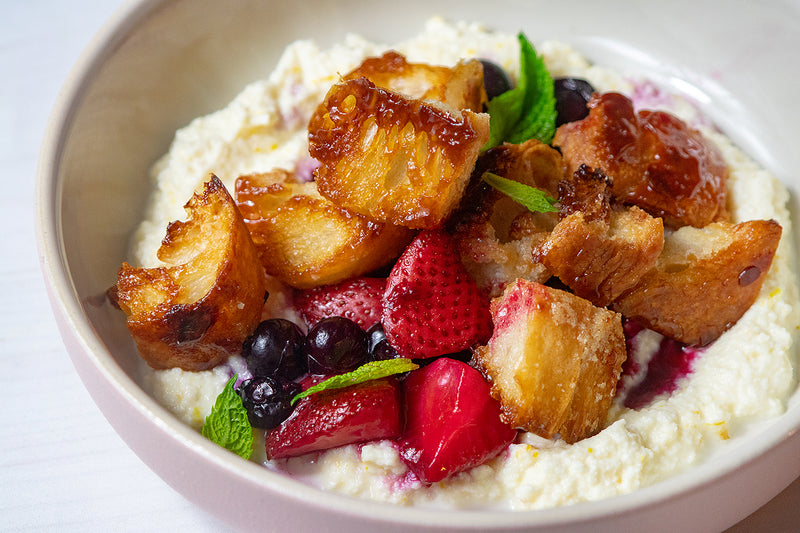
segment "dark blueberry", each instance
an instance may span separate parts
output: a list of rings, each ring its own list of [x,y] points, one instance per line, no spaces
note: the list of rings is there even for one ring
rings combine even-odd
[[[497,64],[482,58],[480,61],[483,66],[484,87],[489,100],[511,89],[512,88],[510,80],[505,71]]]
[[[379,322],[372,326],[367,330],[368,340],[368,350],[371,361],[389,360],[400,357],[398,353],[389,343],[386,337],[382,324]]]
[[[292,397],[299,391],[299,385],[289,382],[286,386],[279,380],[268,377],[255,377],[243,382],[239,388],[239,394],[247,412],[250,423],[253,427],[264,429],[272,429],[278,426],[292,413],[293,409],[291,402]]]
[[[305,337],[299,327],[290,321],[282,319],[272,319],[261,322],[252,334],[243,342],[242,355],[245,359],[249,370],[255,376],[264,376],[275,377],[288,381],[295,379],[307,371],[304,349]]]
[[[556,78],[554,81],[554,94],[556,101],[556,106],[557,114],[556,125],[559,126],[565,123],[581,120],[587,116],[589,112],[587,104],[595,90],[586,80],[575,78]]]
[[[308,371],[313,374],[338,374],[350,371],[364,363],[368,360],[368,341],[367,334],[355,322],[343,317],[330,317],[321,320],[308,331],[305,348],[308,359]]]

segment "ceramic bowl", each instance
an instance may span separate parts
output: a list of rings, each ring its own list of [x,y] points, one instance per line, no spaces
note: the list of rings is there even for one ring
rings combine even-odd
[[[717,531],[738,521],[771,498],[800,473],[800,408],[796,394],[785,414],[751,430],[724,456],[717,456],[663,482],[625,496],[549,510],[529,512],[421,510],[366,502],[320,491],[236,457],[186,427],[148,396],[136,382],[137,355],[121,314],[105,302],[104,291],[112,285],[148,192],[147,169],[168,147],[175,130],[196,117],[223,107],[246,83],[267,76],[286,44],[298,38],[314,37],[325,47],[352,31],[383,42],[394,42],[418,33],[429,16],[478,21],[507,32],[523,30],[535,40],[554,38],[570,42],[599,64],[646,73],[690,95],[743,148],[790,187],[796,221],[800,160],[798,141],[800,79],[794,54],[800,47],[797,14],[788,7],[718,2],[556,2],[408,0],[402,3],[321,0],[300,2],[195,0],[191,2],[147,0],[126,4],[94,39],[67,80],[48,127],[41,156],[38,180],[39,240],[44,274],[64,341],[81,378],[110,423],[147,465],[189,500],[238,528],[292,531],[405,531],[412,530],[585,531],[640,530],[645,523],[649,531]]]

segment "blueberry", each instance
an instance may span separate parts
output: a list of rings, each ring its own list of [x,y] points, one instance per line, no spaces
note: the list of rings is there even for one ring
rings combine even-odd
[[[308,360],[308,371],[313,374],[338,374],[350,371],[366,362],[368,358],[368,341],[367,334],[355,322],[343,317],[330,317],[321,320],[308,331],[305,348]]]
[[[240,386],[238,391],[248,415],[251,426],[263,429],[273,429],[282,423],[294,411],[290,401],[300,388],[297,384],[289,382],[284,385],[282,381],[267,377],[255,377],[243,382]]]
[[[369,359],[373,361],[387,360],[401,357],[398,353],[389,343],[387,339],[382,324],[377,322],[367,330]]]
[[[500,66],[493,62],[483,59],[479,59],[483,66],[484,86],[488,99],[491,99],[511,89],[512,88],[510,80],[507,74]]]
[[[248,337],[243,344],[242,355],[245,359],[248,367],[253,376],[262,377],[275,377],[288,381],[295,379],[307,371],[304,349],[305,337],[297,325],[290,321],[282,319],[271,319],[262,322],[257,326],[253,334]]]
[[[557,114],[556,125],[559,126],[565,123],[581,120],[587,116],[589,112],[587,105],[592,95],[595,91],[591,84],[585,80],[576,78],[556,78],[554,81],[554,94],[556,101],[556,106]]]

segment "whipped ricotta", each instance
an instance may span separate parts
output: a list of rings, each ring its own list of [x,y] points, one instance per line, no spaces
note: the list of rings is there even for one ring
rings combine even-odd
[[[748,423],[780,415],[796,385],[793,341],[800,321],[786,189],[706,121],[689,101],[653,85],[592,64],[567,44],[547,41],[535,44],[553,76],[584,77],[600,92],[617,91],[631,96],[636,107],[669,110],[702,132],[718,146],[730,167],[730,210],[734,221],[775,218],[783,227],[783,237],[758,299],[739,322],[697,357],[691,374],[670,394],[663,395],[639,410],[627,409],[617,401],[611,411],[607,427],[596,435],[572,445],[525,434],[498,457],[484,465],[431,486],[423,486],[410,475],[391,442],[380,442],[342,447],[322,453],[268,463],[262,453],[254,459],[322,488],[364,498],[410,505],[536,509],[610,497],[653,484],[703,460],[711,451],[742,433]],[[309,175],[314,163],[309,159],[306,127],[309,117],[338,75],[354,69],[365,57],[379,55],[391,48],[415,62],[450,65],[467,56],[493,60],[514,76],[518,73],[518,43],[514,35],[492,32],[476,24],[451,24],[432,18],[418,37],[390,46],[372,43],[354,34],[329,50],[321,50],[312,40],[297,41],[287,48],[274,71],[264,80],[249,85],[224,109],[196,120],[177,132],[170,151],[152,167],[153,192],[146,215],[132,239],[132,261],[146,267],[157,266],[156,253],[168,222],[185,216],[181,207],[211,171],[217,174],[231,191],[238,175],[281,168]],[[155,371],[142,365],[142,384],[156,399],[189,425],[199,428],[229,376],[236,372],[245,378],[248,372],[240,357],[235,356],[226,364],[207,372]],[[296,320],[277,281],[270,290],[271,314]],[[637,352],[644,366],[653,350],[640,347]],[[655,347],[658,339],[643,337],[641,345]]]

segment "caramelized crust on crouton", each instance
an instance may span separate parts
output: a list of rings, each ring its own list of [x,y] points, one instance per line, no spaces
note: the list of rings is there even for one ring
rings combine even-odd
[[[319,191],[338,205],[379,221],[414,228],[430,228],[439,226],[456,206],[460,199],[480,150],[487,140],[489,133],[489,116],[462,109],[459,117],[430,102],[412,99],[378,87],[364,77],[335,84],[311,119],[309,126],[310,154],[322,163],[314,173]]]
[[[552,275],[545,265],[533,258],[533,252],[546,238],[557,222],[557,215],[553,213],[533,213],[509,197],[480,180],[484,172],[491,172],[526,185],[543,189],[553,196],[557,194],[557,183],[563,179],[563,164],[559,152],[535,139],[517,145],[505,144],[489,150],[479,158],[472,180],[457,211],[453,214],[448,224],[454,236],[463,263],[480,288],[493,297],[499,296],[509,284],[519,278],[543,283]]]
[[[157,257],[168,266],[156,268],[135,268],[126,263],[120,268],[116,285],[110,290],[119,306],[127,314],[127,323],[141,355],[152,368],[161,369],[176,367],[193,371],[212,368],[240,350],[242,343],[259,322],[265,296],[265,276],[249,234],[232,199],[218,178],[213,175],[200,194],[196,193],[185,207],[190,218],[186,222],[176,221],[169,225]]]
[[[342,81],[365,77],[378,87],[402,94],[412,99],[431,100],[439,102],[452,112],[457,113],[462,109],[468,109],[475,112],[481,112],[487,99],[483,83],[483,69],[479,60],[461,60],[454,68],[407,62],[404,56],[394,51],[389,51],[379,57],[367,58],[360,66],[343,77]]]
[[[276,171],[271,173],[243,176],[237,179],[236,188],[237,203],[251,234],[266,272],[297,288],[305,288],[334,283],[370,272],[389,263],[398,256],[413,237],[413,232],[406,228],[380,223],[340,207],[318,193],[314,183],[296,183],[292,176],[284,171]]]
[[[781,226],[775,221],[756,220],[737,224],[725,223],[713,223],[702,229],[684,227],[666,237],[664,249],[653,270],[641,278],[635,286],[611,304],[615,310],[649,328],[689,345],[707,345],[736,323],[757,297],[766,274],[769,269],[782,232]]]
[[[533,260],[542,263],[576,294],[603,308],[638,282],[639,278],[652,269],[663,247],[664,233],[662,219],[652,217],[637,207],[610,206],[609,179],[600,171],[592,171],[582,164],[572,181],[563,181],[560,190],[560,220],[546,240],[534,251]]]
[[[653,216],[662,217],[668,227],[676,228],[685,225],[702,227],[711,222],[727,220],[727,185],[728,169],[721,154],[713,145],[675,116],[659,111],[641,111],[635,114],[631,100],[619,94],[594,95],[589,103],[590,111],[588,117],[580,121],[564,124],[557,131],[552,144],[561,148],[570,176],[582,164],[602,170],[614,180],[613,195],[623,202],[639,206]]]
[[[481,209],[469,213],[465,211],[454,226],[453,236],[463,264],[480,289],[492,297],[500,296],[507,286],[519,278],[540,282],[546,281],[551,275],[543,263],[533,260],[533,251],[546,239],[556,222],[556,215],[552,213],[532,213],[511,198],[493,189],[484,191]]]
[[[487,346],[477,348],[474,358],[476,365],[492,381],[492,394],[501,404],[504,420],[509,424],[548,438],[558,435],[567,443],[572,443],[595,434],[603,427],[626,355],[626,350],[620,315],[606,309],[596,307],[586,300],[567,292],[519,279],[499,298],[493,300],[491,309],[494,322],[494,333]]]
[[[480,165],[484,171],[489,171],[501,176],[545,191],[552,197],[558,197],[559,191],[559,184],[565,177],[566,166],[560,153],[552,147],[537,140],[532,139],[519,144],[511,144],[505,143],[489,150],[480,157]]]
[[[593,169],[582,163],[574,173],[571,180],[563,179],[558,185],[559,213],[560,218],[564,218],[575,212],[581,212],[587,220],[602,220],[607,221],[610,216],[613,180],[606,175],[602,170]]]

